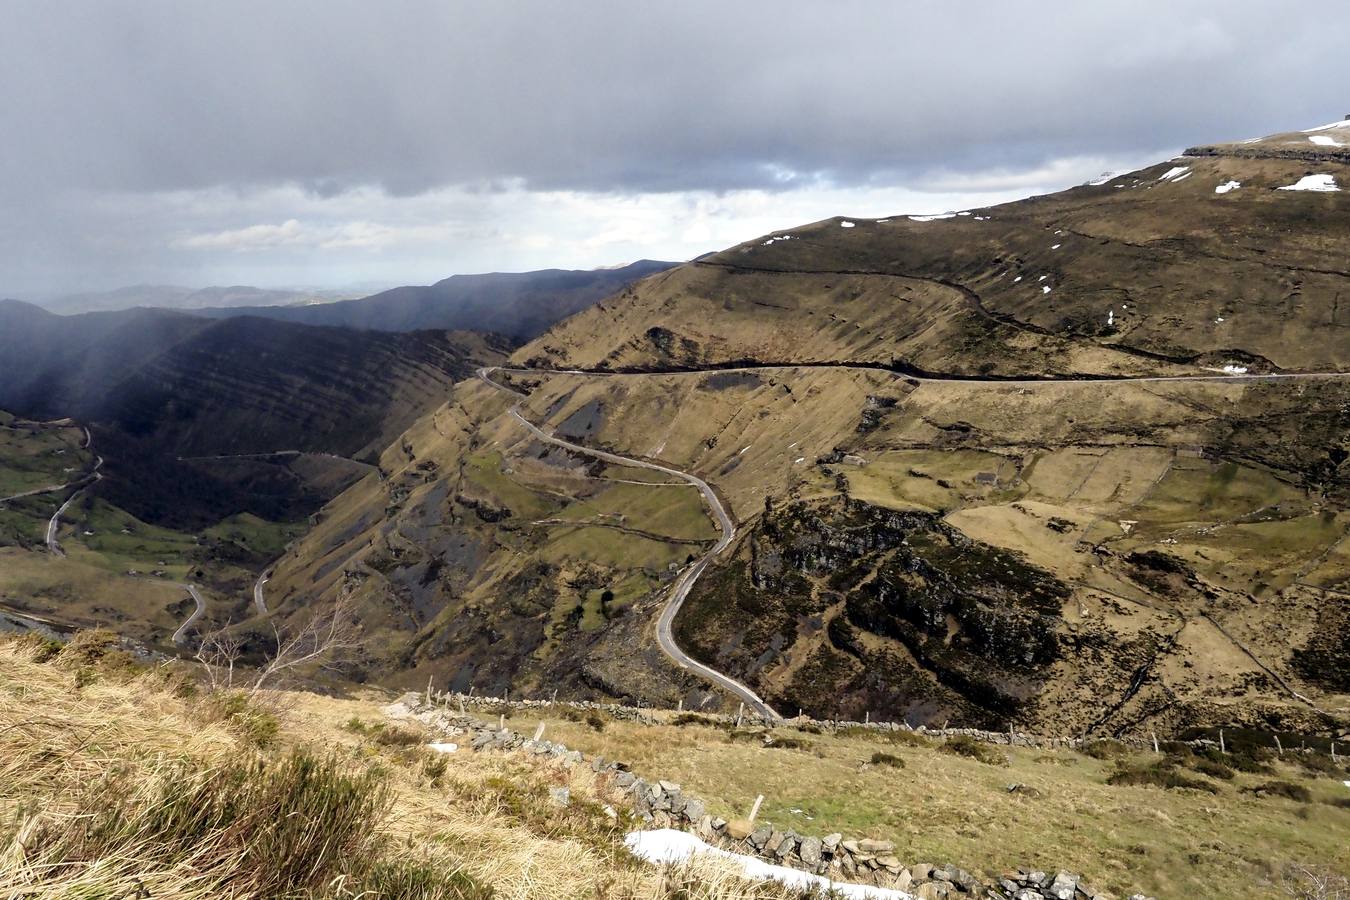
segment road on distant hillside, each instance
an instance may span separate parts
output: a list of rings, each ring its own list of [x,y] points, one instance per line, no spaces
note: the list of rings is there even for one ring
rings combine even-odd
[[[1289,380],[1350,378],[1348,372],[1275,373],[1217,372],[1210,374],[1162,376],[1058,376],[1015,378],[945,375],[925,372],[913,375],[882,364],[823,362],[819,363],[786,363],[632,371],[483,367],[476,370],[476,376],[491,387],[523,399],[527,394],[491,379],[494,371],[527,376],[571,375],[576,376],[702,375],[733,372],[779,371],[797,369],[830,368],[881,372],[919,382],[974,383],[1011,386],[1082,384],[1182,382],[1263,382]],[[574,444],[552,436],[525,419],[516,404],[509,412],[533,434],[546,442],[618,464],[641,467],[669,474],[697,486],[720,523],[722,536],[713,549],[680,575],[657,622],[657,637],[662,650],[681,667],[693,671],[742,698],[758,715],[777,719],[777,714],[748,687],[690,658],[678,647],[673,636],[673,621],[696,582],[714,558],[730,546],[736,530],[716,494],[705,481],[683,471]]]
[[[176,644],[183,643],[186,638],[188,629],[206,612],[206,602],[194,584],[180,584],[189,594],[196,604],[195,609],[173,634],[172,641]]]
[[[549,376],[564,375],[593,377],[676,376],[698,376],[727,373],[826,369],[875,372],[924,383],[964,383],[1015,387],[1057,385],[1100,385],[1121,383],[1198,382],[1259,382],[1321,379],[1325,380],[1350,379],[1350,372],[1233,373],[1217,372],[1211,374],[1136,376],[1125,375],[1016,377],[948,375],[937,373],[910,373],[881,363],[819,362],[787,362],[744,365],[617,370],[490,367],[490,371],[498,371],[521,376]],[[498,388],[522,396],[519,392],[493,382],[479,370],[479,377]]]
[[[558,438],[541,429],[522,416],[518,404],[510,409],[510,414],[539,440],[608,462],[657,471],[683,480],[697,487],[717,521],[722,536],[712,548],[677,578],[657,623],[657,640],[663,652],[682,668],[691,671],[740,698],[756,716],[771,720],[781,717],[749,687],[693,659],[679,647],[673,636],[673,621],[694,585],[710,563],[731,545],[736,535],[735,525],[711,486],[701,478],[674,468],[587,447]],[[524,396],[517,391],[493,381],[490,377],[493,367],[477,369],[478,377],[496,389],[518,396]]]
[[[84,486],[73,492],[57,510],[49,520],[46,532],[45,541],[48,551],[57,556],[64,557],[65,554],[56,538],[59,526],[60,518],[71,504],[87,489],[89,485],[103,478],[100,470],[103,465],[104,461],[102,456],[96,456],[96,463],[90,472],[81,478],[61,487],[70,487],[83,484]],[[84,428],[85,442],[83,449],[92,449],[92,437],[87,427]]]
[[[271,570],[270,568],[263,571],[259,576],[254,585],[253,592],[253,597],[255,605],[260,615],[267,616],[268,612],[265,600],[264,591],[264,586],[270,578]]]

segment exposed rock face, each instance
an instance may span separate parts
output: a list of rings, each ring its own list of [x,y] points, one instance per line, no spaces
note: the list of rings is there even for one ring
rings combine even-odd
[[[729,565],[698,583],[676,624],[680,643],[708,662],[745,679],[788,709],[801,708],[818,717],[863,717],[864,710],[885,718],[925,722],[950,718],[973,724],[995,724],[1019,714],[1034,699],[1042,673],[1060,654],[1056,630],[1068,586],[1014,554],[969,539],[930,513],[890,511],[853,500],[789,504],[766,512]]]

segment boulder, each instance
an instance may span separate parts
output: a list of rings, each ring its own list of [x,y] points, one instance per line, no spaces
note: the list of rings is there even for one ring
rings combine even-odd
[[[557,805],[565,807],[570,806],[570,789],[565,786],[560,787],[550,787],[550,799]]]
[[[706,810],[705,804],[701,801],[694,798],[686,798],[684,803],[682,812],[687,819],[692,822],[696,822],[705,817]]]
[[[842,834],[838,833],[832,833],[822,839],[822,847],[825,852],[833,854],[839,847],[842,840]]]
[[[797,852],[803,863],[811,867],[819,865],[823,857],[823,843],[820,839],[813,837],[805,837],[801,841]]]
[[[763,850],[769,853],[775,853],[785,837],[783,833],[773,828],[770,833],[768,838],[762,846]]]
[[[1073,900],[1077,889],[1078,877],[1065,871],[1058,871],[1046,891],[1053,900]]]
[[[857,843],[862,852],[875,855],[892,853],[895,849],[895,844],[889,841],[885,841],[868,839],[863,839]]]

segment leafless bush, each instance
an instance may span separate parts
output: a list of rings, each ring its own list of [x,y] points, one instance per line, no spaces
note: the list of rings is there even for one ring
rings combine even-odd
[[[1324,868],[1300,864],[1292,864],[1285,867],[1281,877],[1281,886],[1286,894],[1299,900],[1350,900],[1350,879]]]
[[[307,668],[329,666],[341,652],[357,648],[359,635],[351,609],[350,594],[344,589],[332,603],[317,610],[297,628],[290,629],[272,622],[274,650],[257,669],[244,674],[237,667],[244,647],[242,639],[225,629],[210,633],[203,638],[195,656],[205,672],[211,690],[241,689],[251,696],[255,696],[281,678]]]

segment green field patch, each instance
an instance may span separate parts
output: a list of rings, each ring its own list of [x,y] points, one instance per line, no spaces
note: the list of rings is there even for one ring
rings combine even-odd
[[[590,497],[569,504],[558,513],[558,518],[576,521],[585,521],[603,517],[626,527],[683,540],[715,540],[717,532],[707,513],[699,491],[692,486],[647,486],[613,482]]]
[[[1303,492],[1261,471],[1229,462],[1217,463],[1195,458],[1179,458],[1142,503],[1130,511],[1127,518],[1139,521],[1134,532],[1140,537],[1153,536],[1188,526],[1218,525],[1249,517],[1266,508],[1280,506],[1288,517],[1291,510],[1306,509],[1309,505]]]
[[[253,554],[270,559],[281,555],[287,543],[299,536],[306,528],[302,524],[272,522],[248,513],[242,513],[223,520],[205,531],[204,535],[222,541],[226,541],[239,545]]]
[[[29,428],[5,426],[0,428],[0,498],[52,485],[64,484],[78,478],[92,466],[93,459],[90,453],[79,446],[83,440],[82,430],[71,428]]]
[[[145,523],[123,510],[97,498],[74,503],[63,516],[62,546],[72,558],[116,572],[163,570],[176,579],[185,578],[192,565],[190,557],[198,547],[194,536]]]
[[[548,540],[540,547],[539,558],[550,562],[561,563],[571,560],[588,562],[613,568],[659,570],[671,564],[683,564],[689,555],[702,552],[687,545],[673,544],[605,527],[580,525],[576,527],[564,526],[551,528]]]
[[[1007,502],[1018,498],[1025,492],[1017,477],[1017,463],[989,452],[961,450],[956,451],[900,450],[879,453],[861,467],[842,465],[834,467],[846,476],[851,496],[876,505],[896,509],[917,509],[927,511],[949,510],[965,505],[973,500]]]
[[[584,631],[593,631],[602,628],[613,616],[639,598],[650,592],[658,583],[657,579],[643,572],[632,572],[610,587],[592,589],[586,593],[583,599],[583,613],[579,628]]]
[[[555,501],[519,482],[505,472],[503,455],[495,450],[466,456],[463,466],[465,480],[485,493],[499,505],[511,510],[513,517],[524,519],[537,519],[545,516],[556,508]]]

